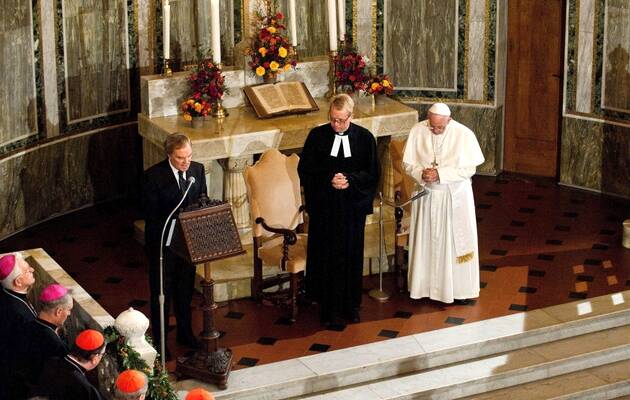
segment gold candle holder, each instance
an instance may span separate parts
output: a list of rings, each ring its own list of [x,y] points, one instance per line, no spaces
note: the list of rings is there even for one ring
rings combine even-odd
[[[213,109],[211,115],[213,115],[211,116],[220,120],[228,116],[229,115],[226,109],[223,107],[221,99],[217,99],[213,105]],[[222,71],[222,64],[220,63],[216,65],[219,70]]]
[[[335,80],[336,71],[335,58],[337,55],[337,51],[329,51],[329,70],[328,74],[329,82],[329,89],[325,96],[327,98],[331,98],[337,94]]]
[[[164,63],[162,75],[166,77],[171,77],[173,74],[172,70],[170,67],[169,63],[169,59],[164,59]]]
[[[291,54],[296,61],[299,61],[299,58],[298,45],[294,46],[292,46],[291,53]]]

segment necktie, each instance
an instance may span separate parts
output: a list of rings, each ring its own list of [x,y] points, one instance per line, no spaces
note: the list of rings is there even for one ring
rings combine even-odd
[[[186,182],[184,178],[183,171],[178,171],[178,178],[180,190],[183,193],[185,190]]]

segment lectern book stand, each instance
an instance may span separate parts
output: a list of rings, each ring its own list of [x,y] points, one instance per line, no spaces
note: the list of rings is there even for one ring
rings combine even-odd
[[[244,253],[231,209],[229,204],[215,200],[202,199],[199,204],[188,208],[179,214],[171,246],[172,251],[193,265],[204,263],[204,278],[201,283],[203,294],[203,330],[200,335],[201,348],[191,356],[178,358],[176,366],[176,373],[179,377],[186,376],[215,384],[221,389],[226,389],[228,376],[232,366],[232,350],[218,347],[219,332],[214,327],[214,313],[217,306],[214,301],[213,292],[214,282],[211,276],[210,262]]]

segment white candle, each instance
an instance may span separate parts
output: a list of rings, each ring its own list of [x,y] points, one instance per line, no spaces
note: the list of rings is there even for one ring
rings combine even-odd
[[[290,22],[291,38],[291,42],[292,46],[296,47],[298,43],[297,41],[297,37],[296,18],[297,20],[296,11],[296,5],[295,0],[290,0],[289,4]]]
[[[163,51],[165,60],[170,58],[170,7],[169,0],[163,0],[163,22]]]
[[[328,14],[329,36],[329,43],[330,51],[337,51],[337,31],[336,27],[337,23],[336,19],[336,0],[328,0]]]
[[[216,64],[221,63],[220,31],[220,15],[219,0],[211,0],[211,34],[212,46],[213,60]]]
[[[345,0],[338,0],[338,5],[337,9],[338,13],[339,35],[340,40],[345,41],[345,29],[346,25],[345,10]]]

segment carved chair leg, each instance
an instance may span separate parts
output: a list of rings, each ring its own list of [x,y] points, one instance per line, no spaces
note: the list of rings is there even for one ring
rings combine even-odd
[[[261,299],[261,292],[260,288],[262,283],[262,264],[260,260],[254,259],[254,274],[251,281],[251,295],[254,300],[260,303]]]

